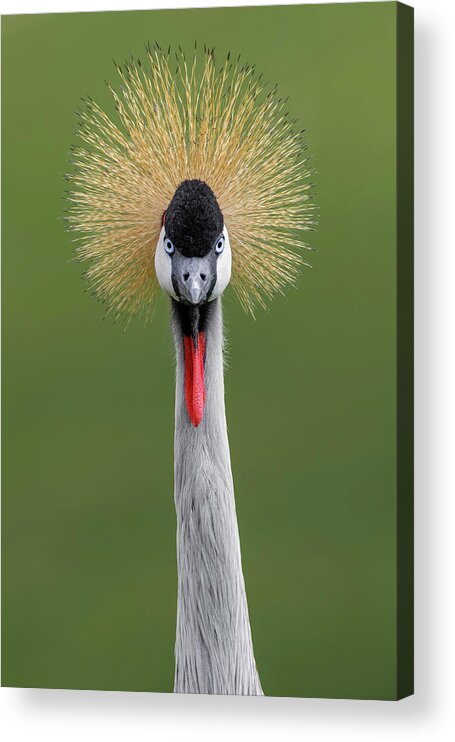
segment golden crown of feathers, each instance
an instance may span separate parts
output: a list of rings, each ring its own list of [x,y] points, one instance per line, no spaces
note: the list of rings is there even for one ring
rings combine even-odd
[[[118,114],[115,121],[89,98],[80,113],[79,145],[71,149],[74,172],[68,176],[74,185],[68,197],[68,228],[78,233],[76,255],[90,264],[85,275],[94,293],[115,313],[151,313],[158,289],[154,268],[154,254],[162,224],[163,215],[178,185],[185,179],[203,179],[215,193],[229,233],[232,252],[232,284],[244,308],[251,311],[296,279],[307,245],[301,240],[301,231],[314,228],[314,212],[308,179],[310,175],[301,132],[297,132],[284,109],[285,103],[255,73],[253,67],[232,62],[229,55],[218,67],[213,50],[205,48],[188,62],[182,50],[175,55],[155,45],[147,47],[147,64],[133,61],[116,67],[122,83],[118,90],[108,85]]]

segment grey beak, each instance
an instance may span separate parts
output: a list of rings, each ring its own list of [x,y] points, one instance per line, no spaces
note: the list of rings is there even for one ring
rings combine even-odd
[[[185,257],[176,251],[172,258],[172,280],[177,296],[192,305],[196,306],[206,301],[216,282],[216,262],[211,254],[200,258],[196,257],[189,258]]]

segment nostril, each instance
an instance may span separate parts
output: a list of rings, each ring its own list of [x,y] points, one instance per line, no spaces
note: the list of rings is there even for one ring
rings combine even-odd
[[[206,274],[202,273],[200,275],[201,280],[204,282],[206,279]]]
[[[183,275],[183,280],[186,282],[189,278],[189,272],[185,272]]]

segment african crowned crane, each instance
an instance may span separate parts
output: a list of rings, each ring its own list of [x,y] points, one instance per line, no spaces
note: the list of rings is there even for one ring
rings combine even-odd
[[[115,123],[91,98],[79,113],[81,146],[73,148],[74,171],[70,176],[75,186],[70,195],[69,224],[78,234],[78,257],[90,261],[86,276],[94,292],[114,313],[149,314],[159,285],[170,296],[172,328],[176,352],[175,461],[175,501],[177,516],[178,586],[175,692],[262,695],[254,657],[242,568],[224,404],[222,294],[231,280],[243,307],[250,311],[294,281],[303,262],[300,232],[314,225],[301,134],[296,132],[274,90],[270,92],[251,67],[230,62],[229,55],[218,69],[212,49],[188,63],[182,51],[177,56],[177,71],[172,64],[173,56],[156,45],[148,48],[148,67],[133,61],[118,69],[122,84],[118,91],[110,87],[121,122]]]

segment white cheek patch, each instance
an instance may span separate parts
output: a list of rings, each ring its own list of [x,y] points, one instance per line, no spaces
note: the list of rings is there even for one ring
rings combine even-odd
[[[171,296],[176,299],[178,298],[175,293],[172,282],[172,261],[170,255],[164,250],[164,241],[165,229],[162,227],[156,249],[155,254],[155,270],[157,278],[161,288]]]
[[[226,227],[224,227],[223,232],[225,239],[225,244],[223,252],[217,257],[217,279],[209,300],[211,301],[218,297],[223,293],[230,281],[232,260],[231,250],[228,232]]]

